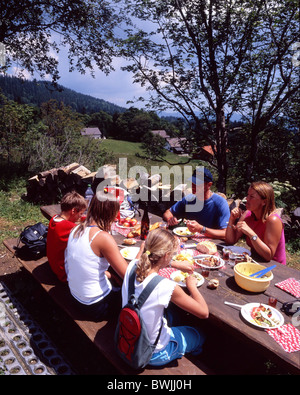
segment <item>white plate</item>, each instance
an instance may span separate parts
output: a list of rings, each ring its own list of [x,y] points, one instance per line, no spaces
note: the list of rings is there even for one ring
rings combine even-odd
[[[132,260],[136,258],[136,256],[138,253],[140,249],[139,247],[126,247],[122,249],[121,248],[120,252],[123,257],[128,260]]]
[[[178,270],[173,272],[172,272],[170,276],[171,280],[173,280],[177,284],[183,287],[186,287],[186,283],[182,281],[175,281],[176,276],[180,276],[182,272],[183,271]],[[198,281],[197,282],[197,287],[200,287],[204,282],[204,277],[198,273],[196,272],[194,272],[194,274],[196,277]]]
[[[204,255],[198,255],[194,257],[195,264],[204,268],[213,269],[218,269],[222,267],[223,267],[225,262],[220,257],[213,255],[208,255],[202,254]],[[216,266],[209,266],[199,262],[199,260],[203,260],[209,257],[219,260],[219,264]]]
[[[238,246],[223,246],[223,249],[227,249],[234,253],[239,254],[243,254],[244,252],[248,254],[250,257],[251,255],[251,251],[246,248]]]
[[[257,327],[265,329],[275,329],[283,325],[284,323],[284,318],[280,312],[274,308],[270,306],[260,303],[248,303],[242,307],[241,312],[242,315],[245,320]],[[272,318],[279,322],[277,325],[273,326],[272,327],[262,323],[261,325],[256,322],[251,316],[251,313],[254,307],[258,307],[261,305],[271,310],[272,314],[271,318]]]
[[[174,229],[173,228],[173,233],[174,233],[178,236],[186,237],[190,237],[196,234],[191,232],[190,232],[188,228],[186,227],[178,227]]]

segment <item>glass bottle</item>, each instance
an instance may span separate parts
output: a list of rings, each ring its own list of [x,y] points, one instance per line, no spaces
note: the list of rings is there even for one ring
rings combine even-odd
[[[143,208],[144,211],[143,216],[141,222],[141,240],[145,240],[146,239],[149,232],[150,222],[148,212],[148,207],[146,203],[145,204]]]

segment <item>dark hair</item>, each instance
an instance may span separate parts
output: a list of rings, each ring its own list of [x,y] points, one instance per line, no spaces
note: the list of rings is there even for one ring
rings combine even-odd
[[[107,193],[103,191],[97,191],[93,197],[90,203],[88,210],[86,219],[83,223],[79,225],[74,234],[74,237],[79,236],[84,232],[85,228],[95,222],[101,230],[109,232],[114,221],[117,215],[120,208],[119,200],[111,193]]]

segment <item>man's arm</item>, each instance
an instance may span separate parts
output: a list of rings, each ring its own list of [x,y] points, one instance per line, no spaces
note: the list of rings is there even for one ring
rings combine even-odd
[[[191,221],[187,221],[187,226],[190,231],[194,233],[198,232],[199,233],[203,234],[203,236],[219,239],[225,239],[226,228],[224,229],[216,229],[204,227],[204,226],[193,220],[189,220]]]
[[[167,222],[168,226],[173,226],[178,224],[178,221],[176,217],[171,213],[170,209],[167,209],[163,215],[163,219]]]

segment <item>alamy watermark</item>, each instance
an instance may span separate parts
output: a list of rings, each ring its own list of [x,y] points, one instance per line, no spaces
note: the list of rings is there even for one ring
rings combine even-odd
[[[6,310],[5,305],[1,300],[0,302],[0,327],[3,327],[5,325],[6,319]]]
[[[0,67],[4,67],[6,64],[6,49],[5,44],[0,42]]]
[[[165,165],[161,166],[151,166],[150,175],[144,166],[133,166],[128,169],[127,158],[119,158],[118,171],[117,173],[121,180],[134,179],[138,182],[139,187],[134,192],[130,194],[131,199],[134,203],[137,202],[159,201],[160,198],[163,201],[170,201],[170,194],[160,195],[160,190],[152,185],[152,181],[156,184],[158,175],[161,185],[171,185],[171,179],[173,179],[174,186],[185,185],[187,189],[192,189],[192,185],[193,167],[190,165],[182,165],[184,166],[175,165],[171,167]],[[197,178],[197,183],[194,187],[192,194],[186,196],[186,199],[190,201],[191,204],[186,204],[186,211],[193,212],[198,212],[202,210],[204,203],[204,166],[196,166]],[[172,199],[178,201],[182,199],[182,190],[174,188],[173,192]],[[97,187],[97,191],[100,191],[107,187],[107,182],[104,178]],[[96,176],[103,173],[104,167],[100,167]]]
[[[292,57],[292,63],[295,67],[299,67],[300,65],[300,42],[295,42],[297,43],[292,44],[292,50],[295,51],[295,52]]]

